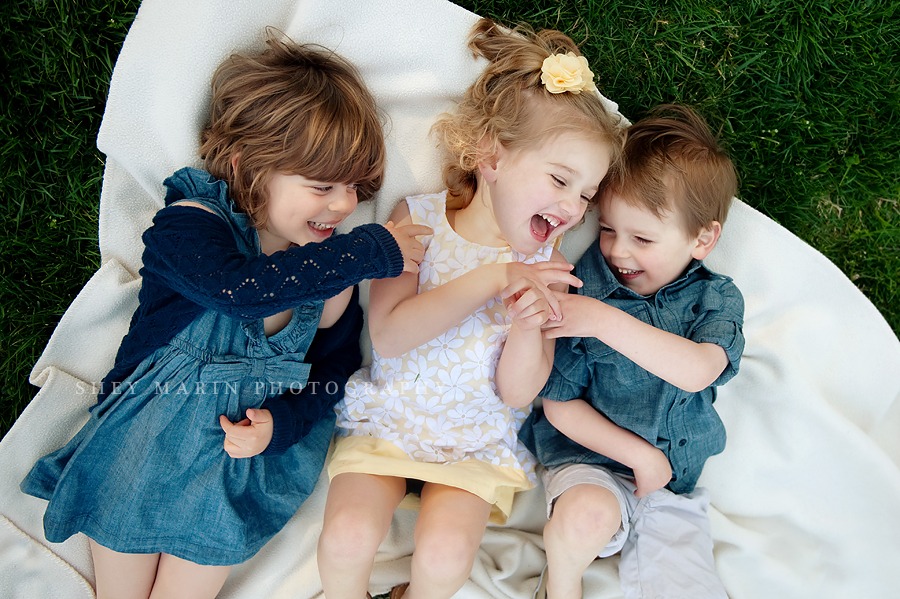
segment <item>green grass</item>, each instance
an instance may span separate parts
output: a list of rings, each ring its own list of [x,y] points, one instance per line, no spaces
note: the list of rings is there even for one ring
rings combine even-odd
[[[900,305],[895,301],[900,283],[900,70],[900,2],[865,0],[850,2],[735,1],[728,3],[693,0],[614,2],[562,0],[515,1],[461,0],[458,5],[509,24],[522,21],[569,32],[583,47],[603,92],[632,120],[660,101],[695,104],[727,142],[742,177],[740,197],[824,253],[874,302],[896,332],[900,332]],[[26,379],[62,313],[99,264],[96,230],[103,157],[94,147],[111,70],[138,3],[126,0],[6,1],[0,9],[3,103],[0,109],[0,209],[3,215],[0,270],[0,359],[3,378],[0,433],[5,433],[36,391]]]

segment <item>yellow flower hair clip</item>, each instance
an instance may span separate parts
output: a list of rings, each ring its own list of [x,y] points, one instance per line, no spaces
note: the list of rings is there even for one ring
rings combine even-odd
[[[594,74],[590,71],[586,57],[576,56],[572,51],[565,54],[560,53],[548,57],[543,61],[542,68],[541,80],[549,92],[555,94],[566,92],[577,94],[584,90],[593,91],[597,89],[593,81]]]

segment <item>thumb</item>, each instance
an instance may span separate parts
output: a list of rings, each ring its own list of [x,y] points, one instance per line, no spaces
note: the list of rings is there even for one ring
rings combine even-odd
[[[271,418],[267,416],[267,411],[255,409],[249,409],[246,411],[246,415],[253,424],[256,424],[268,422]]]
[[[221,428],[228,434],[229,430],[233,425],[229,419],[224,415],[220,415],[219,420]]]

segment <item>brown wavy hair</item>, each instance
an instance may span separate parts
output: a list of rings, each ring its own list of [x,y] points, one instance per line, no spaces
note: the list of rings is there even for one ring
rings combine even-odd
[[[386,153],[381,120],[373,98],[353,65],[328,49],[313,45],[298,45],[269,31],[266,50],[256,55],[232,55],[219,66],[212,78],[212,97],[209,121],[201,132],[200,156],[208,173],[227,182],[235,205],[250,216],[256,227],[266,226],[267,183],[275,173],[297,174],[315,181],[357,183],[359,200],[368,200],[382,185]],[[231,164],[234,156],[238,156],[235,167]]]
[[[541,82],[541,70],[544,59],[556,53],[581,53],[570,37],[556,30],[543,30],[536,32],[527,25],[521,25],[511,30],[502,27],[490,19],[483,18],[473,27],[468,40],[468,47],[475,56],[487,59],[488,63],[481,75],[468,89],[454,112],[441,115],[431,130],[446,153],[443,177],[453,205],[459,207],[467,205],[476,192],[478,163],[493,156],[500,144],[510,150],[528,148],[564,131],[574,131],[589,137],[594,136],[610,144],[611,162],[617,161],[621,146],[620,119],[606,109],[597,93],[591,92],[550,94]]]
[[[601,196],[616,193],[629,204],[649,211],[659,217],[674,210],[681,220],[685,234],[692,238],[715,221],[724,224],[733,198],[738,190],[738,175],[733,163],[703,118],[689,106],[665,104],[651,110],[648,117],[628,127],[622,159],[610,173],[601,185]]]

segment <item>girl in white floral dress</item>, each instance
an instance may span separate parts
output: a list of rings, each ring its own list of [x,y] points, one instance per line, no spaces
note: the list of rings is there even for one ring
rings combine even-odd
[[[567,36],[555,31],[505,30],[484,18],[470,34],[470,49],[490,63],[452,115],[443,115],[433,129],[449,156],[444,175],[447,191],[408,198],[396,207],[390,219],[397,224],[415,223],[430,226],[434,233],[422,239],[426,252],[418,273],[370,284],[369,322],[374,362],[350,378],[338,416],[339,433],[329,471],[331,478],[317,560],[327,599],[363,599],[376,552],[388,530],[394,510],[400,505],[419,508],[410,583],[395,587],[391,598],[438,599],[451,597],[468,578],[487,521],[505,523],[516,491],[533,488],[535,459],[518,441],[518,432],[532,401],[547,380],[553,361],[553,341],[542,339],[541,324],[559,317],[558,304],[549,290],[581,285],[555,247],[563,232],[579,222],[620,146],[617,121],[604,107],[591,80],[593,76]]]

